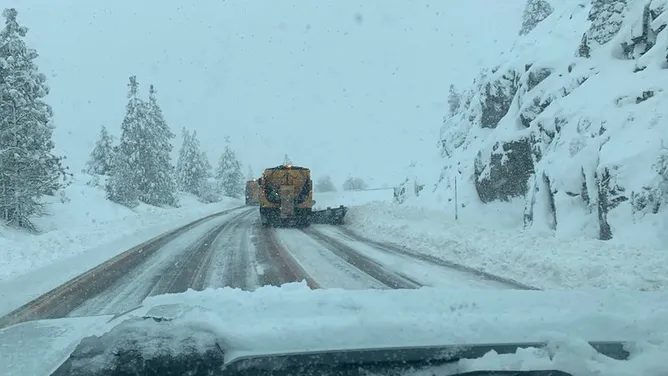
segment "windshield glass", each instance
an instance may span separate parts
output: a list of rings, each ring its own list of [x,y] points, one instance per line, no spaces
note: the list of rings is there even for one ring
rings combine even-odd
[[[48,375],[80,354],[142,353],[145,343],[190,356],[216,350],[227,367],[241,358],[258,365],[265,356],[296,356],[266,362],[291,364],[305,354],[386,350],[385,359],[444,360],[431,352],[411,353],[415,347],[446,350],[463,345],[482,350],[446,361],[456,370],[559,370],[567,372],[668,372],[663,363],[668,320],[668,116],[668,0],[272,1],[87,1],[5,0],[0,7],[0,367],[14,374]],[[625,357],[619,359],[595,346],[599,343],[624,344]],[[132,338],[123,325],[136,325],[143,338]],[[365,353],[354,364],[367,366],[373,356]]]

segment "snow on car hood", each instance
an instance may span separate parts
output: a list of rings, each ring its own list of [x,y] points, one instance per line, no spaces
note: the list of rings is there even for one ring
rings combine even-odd
[[[3,375],[11,376],[16,375],[48,375],[71,354],[81,339],[88,336],[101,334],[112,327],[108,322],[114,316],[106,315],[88,317],[47,320],[41,320],[23,323],[0,329],[0,366]]]
[[[251,292],[228,288],[157,296],[146,299],[143,308],[131,314],[176,317],[190,326],[216,333],[228,361],[236,356],[341,349],[394,347],[542,341],[570,336],[592,341],[614,341],[662,339],[668,334],[668,293],[596,290],[537,291],[425,288],[414,290],[375,290],[309,289],[305,283],[293,283],[278,287],[266,286]]]
[[[46,375],[61,364],[84,337],[101,334],[132,317],[149,316],[173,318],[172,323],[194,331],[212,333],[225,352],[225,360],[230,361],[239,356],[339,349],[396,347],[512,342],[534,342],[566,337],[591,341],[665,340],[668,329],[668,292],[627,292],[600,290],[538,291],[503,290],[454,290],[439,288],[424,288],[416,290],[311,290],[301,282],[277,287],[263,287],[251,292],[227,288],[162,295],[146,299],[142,307],[119,317],[105,316],[38,321],[21,324],[0,330],[0,368],[8,371],[7,375],[20,374]]]

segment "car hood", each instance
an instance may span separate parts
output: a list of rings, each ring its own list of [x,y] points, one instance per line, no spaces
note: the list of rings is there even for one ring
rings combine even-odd
[[[148,298],[141,307],[118,316],[101,316],[32,321],[0,329],[0,367],[9,375],[20,374],[47,375],[64,362],[85,336],[100,336],[134,320],[133,333],[142,332],[142,341],[150,342],[154,327],[142,324],[139,318],[149,317],[169,320],[170,345],[175,352],[185,343],[192,344],[194,333],[200,342],[213,341],[224,350],[226,362],[259,355],[338,350],[501,343],[543,342],[555,339],[576,338],[591,341],[641,341],[666,338],[668,331],[668,292],[627,292],[600,290],[540,291],[499,290],[454,290],[439,288],[424,288],[416,290],[364,290],[358,291],[334,289],[311,290],[304,284],[289,284],[282,287],[264,287],[251,292],[226,288],[164,295]],[[155,331],[156,338],[165,335]]]

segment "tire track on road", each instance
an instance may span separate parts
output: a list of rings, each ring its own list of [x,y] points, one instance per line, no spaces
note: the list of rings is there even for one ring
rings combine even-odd
[[[69,316],[115,313],[132,308],[140,304],[146,297],[166,293],[184,292],[193,283],[197,284],[197,275],[202,256],[205,256],[213,240],[238,217],[246,214],[243,212],[231,217],[226,217],[210,223],[204,227],[198,226],[162,245],[155,255],[148,257],[140,263],[131,266],[130,270],[116,270],[114,272],[124,274],[114,284],[108,285],[98,294],[90,297],[77,307],[68,312]]]
[[[350,240],[350,241],[364,244],[374,248],[374,249],[387,254],[399,256],[418,261],[445,269],[449,269],[464,274],[468,274],[482,280],[504,285],[508,288],[526,290],[540,290],[540,289],[521,283],[511,279],[495,275],[457,263],[446,261],[436,257],[412,251],[392,243],[382,242],[364,237],[345,227],[327,228],[327,232],[332,232],[343,238]],[[334,239],[329,235],[321,233],[324,236]],[[317,232],[318,230],[310,229]]]
[[[257,279],[252,270],[253,266],[250,260],[254,258],[255,250],[250,244],[251,229],[257,219],[256,211],[252,210],[247,213],[236,218],[229,228],[224,229],[221,233],[213,242],[208,256],[201,264],[201,286],[209,288],[228,287],[251,290],[258,286]]]
[[[264,286],[268,285],[277,286],[287,283],[305,280],[310,288],[320,288],[319,284],[309,275],[304,270],[292,256],[281,242],[274,228],[263,228],[261,227],[257,229],[257,235],[253,237],[253,242],[257,252],[256,256],[260,267],[264,271],[259,277],[260,284]]]
[[[250,228],[252,224],[247,218],[245,222],[236,224],[233,233],[237,235],[235,238],[230,239],[224,253],[226,255],[222,269],[222,285],[233,288],[237,288],[250,291],[257,287],[257,278],[253,278],[254,276],[250,269],[252,266],[250,262],[251,254],[256,251],[250,247]]]
[[[202,237],[185,252],[183,260],[175,264],[163,274],[151,290],[148,296],[152,296],[169,293],[180,293],[191,289],[201,291],[208,287],[223,287],[228,285],[210,284],[208,279],[212,266],[212,260],[219,254],[239,253],[238,248],[228,247],[220,242],[221,237],[230,237],[239,229],[240,225],[253,211],[247,210],[238,215],[231,218]]]
[[[361,254],[349,246],[310,228],[302,231],[346,262],[392,289],[414,289],[422,287],[423,285],[407,276],[395,272],[387,269],[372,259]]]
[[[184,292],[191,288],[194,290],[204,290],[204,276],[207,270],[207,259],[210,259],[211,254],[214,242],[223,233],[233,227],[232,221],[228,221],[214,229],[188,248],[182,260],[176,263],[163,274],[161,274],[148,295],[149,296],[171,293],[179,293]]]

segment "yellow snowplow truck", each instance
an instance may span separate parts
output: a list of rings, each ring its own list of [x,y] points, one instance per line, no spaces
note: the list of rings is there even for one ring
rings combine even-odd
[[[246,205],[250,205],[254,206],[259,205],[259,185],[256,179],[247,181],[245,191],[245,201]]]
[[[263,175],[258,181],[260,188],[260,193],[259,197],[261,222],[263,227],[286,226],[306,227],[313,223],[342,224],[347,208],[342,206],[338,208],[319,211],[313,211],[314,200],[310,170],[306,168],[287,164],[265,169]]]

